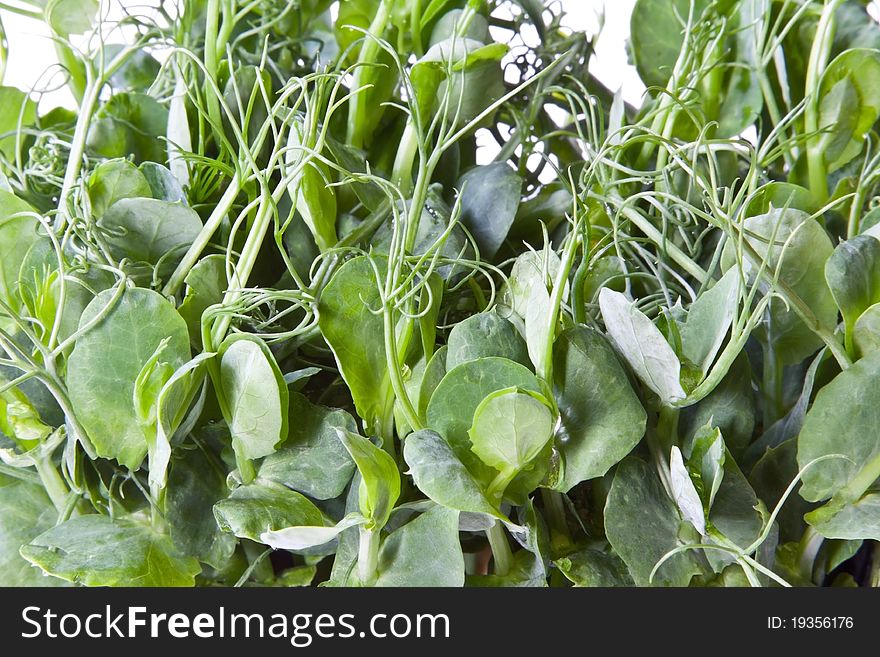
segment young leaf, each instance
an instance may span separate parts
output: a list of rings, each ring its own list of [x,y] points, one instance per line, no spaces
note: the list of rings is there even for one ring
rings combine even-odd
[[[680,383],[680,373],[681,365],[677,356],[657,327],[622,294],[604,287],[599,296],[600,309],[608,331],[620,353],[643,382],[658,395],[664,404],[670,405],[685,398],[686,394]]]
[[[681,335],[683,355],[691,362],[698,366],[704,375],[708,372],[729,330],[737,309],[739,293],[739,272],[732,268],[711,288],[703,293],[691,304],[685,324],[681,329]]]
[[[259,338],[245,334],[229,337],[220,348],[220,382],[228,408],[232,445],[237,455],[244,459],[254,459],[266,456],[275,451],[275,447],[287,437],[288,425],[288,390],[274,357],[265,344]]]
[[[691,523],[702,536],[706,534],[706,523],[702,501],[691,479],[688,471],[684,464],[681,452],[677,446],[672,446],[669,465],[670,469],[670,481],[671,493],[684,519]]]
[[[538,455],[553,435],[554,418],[547,406],[530,394],[509,388],[488,394],[475,411],[473,423],[468,433],[472,444],[471,449],[483,462],[499,471],[502,477],[509,477],[503,484],[505,488],[512,477]],[[502,489],[489,492],[502,493]]]
[[[479,359],[461,364],[448,372],[434,391],[427,408],[428,425],[446,439],[457,456],[477,480],[487,486],[498,473],[482,462],[471,449],[471,440],[468,433],[471,428],[477,407],[490,393],[509,388],[513,388],[540,393],[542,387],[534,375],[522,365],[503,358],[493,357]]]
[[[341,373],[351,392],[358,414],[371,425],[384,415],[387,397],[390,393],[390,385],[387,380],[384,344],[383,318],[373,312],[381,305],[373,268],[366,256],[361,256],[348,261],[340,267],[321,294],[318,309],[318,321],[321,332],[332,350]],[[375,259],[380,275],[384,274],[384,261]],[[352,326],[357,326],[357,331],[352,331]]]
[[[112,204],[121,199],[144,197],[148,198],[152,195],[151,188],[146,178],[135,165],[124,159],[118,158],[102,162],[93,170],[88,182],[88,194],[94,216],[101,217]]]
[[[394,459],[386,452],[361,436],[343,429],[336,429],[337,434],[354,461],[361,476],[359,492],[361,513],[368,519],[367,529],[379,530],[386,524],[393,508],[400,495],[400,476]]]

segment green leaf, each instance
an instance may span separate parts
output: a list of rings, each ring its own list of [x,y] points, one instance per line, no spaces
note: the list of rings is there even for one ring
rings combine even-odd
[[[669,478],[672,497],[678,507],[683,518],[694,526],[701,535],[706,535],[706,522],[702,501],[692,481],[689,473],[684,464],[681,452],[677,446],[672,446],[669,464],[670,470]]]
[[[159,74],[161,67],[160,63],[150,54],[144,50],[139,49],[128,54],[125,62],[111,76],[110,81],[114,88],[135,91],[149,88]],[[104,44],[102,53],[105,62],[109,62],[125,49],[122,44]],[[94,2],[94,0],[77,0],[81,2]]]
[[[431,430],[423,430],[408,435],[404,443],[404,457],[414,481],[419,490],[436,503],[454,510],[485,514],[499,518],[500,512],[497,507],[488,497],[484,489],[473,477],[442,436]]]
[[[87,139],[87,145],[90,152],[104,158],[126,158],[133,155],[136,162],[151,161],[162,163],[167,160],[166,143],[162,138],[167,134],[168,110],[156,100],[147,94],[122,92],[115,94],[96,112],[95,117],[90,123]]]
[[[821,150],[830,172],[835,171],[856,157],[861,152],[866,135],[880,116],[880,52],[873,49],[858,48],[841,53],[825,69],[819,84],[819,129],[827,132],[819,137]]]
[[[236,546],[236,541],[232,536],[219,528],[213,514],[213,505],[227,497],[226,474],[218,455],[211,446],[200,440],[197,447],[189,449],[176,449],[170,466],[165,494],[165,518],[171,539],[184,552],[218,569],[225,568]]]
[[[151,188],[148,181],[138,168],[127,160],[118,158],[102,162],[93,170],[88,183],[88,194],[94,216],[101,217],[109,207],[119,200],[128,198],[151,197]]]
[[[193,586],[195,576],[201,571],[197,559],[181,554],[169,538],[154,531],[147,522],[133,517],[110,518],[103,515],[87,515],[73,518],[41,534],[20,549],[22,556],[48,573],[74,583],[90,586],[168,587],[177,586]]]
[[[167,266],[179,260],[201,231],[202,225],[200,218],[192,209],[180,204],[146,198],[125,198],[115,202],[106,211],[98,222],[98,226],[105,231],[105,239],[113,256],[118,259],[128,258],[136,262],[147,262],[155,265],[161,261]]]
[[[707,423],[694,435],[688,460],[688,468],[692,475],[696,474],[701,486],[700,493],[705,509],[711,509],[723,479],[726,456],[725,444],[720,430]]]
[[[433,393],[427,407],[428,426],[445,438],[457,456],[480,483],[487,486],[498,473],[483,463],[471,449],[471,442],[468,432],[471,428],[477,407],[491,393],[508,388],[514,388],[540,393],[541,387],[535,376],[524,366],[504,358],[490,357],[464,363],[447,372]]]
[[[607,330],[622,356],[643,382],[658,395],[664,404],[670,405],[685,398],[686,394],[680,383],[680,375],[681,365],[677,356],[658,328],[622,294],[604,287],[599,296],[599,304]]]
[[[290,411],[289,435],[286,441],[275,452],[264,459],[259,471],[260,477],[271,480],[303,493],[315,499],[331,499],[340,496],[353,476],[355,466],[339,437],[338,429],[354,432],[358,429],[355,420],[345,411],[311,404],[305,396],[292,392],[289,399]]]
[[[879,475],[871,477],[872,465],[880,456],[880,434],[876,429],[880,424],[880,389],[877,385],[877,379],[880,374],[880,354],[876,352],[858,361],[820,389],[806,417],[798,439],[798,464],[801,469],[820,457],[838,454],[845,458],[830,458],[814,464],[804,472],[800,495],[809,501],[819,501],[827,499],[854,485],[861,488],[864,478],[863,490],[855,491],[858,498]]]
[[[450,332],[447,342],[446,368],[451,369],[462,363],[485,357],[502,357],[529,366],[529,359],[526,344],[514,326],[508,321],[494,312],[484,312],[471,316],[456,324]]]
[[[639,75],[646,86],[666,86],[684,41],[684,32],[691,6],[691,0],[638,0],[633,9],[630,22],[632,52]],[[693,21],[697,21],[708,4],[708,0],[696,0],[693,4]]]
[[[323,516],[318,508],[303,495],[271,482],[257,480],[256,482],[236,488],[227,498],[214,504],[214,516],[220,528],[233,534],[238,537],[260,542],[262,533],[292,526],[307,525],[322,526],[324,522]]]
[[[712,287],[698,296],[689,309],[686,322],[681,329],[682,350],[685,357],[700,368],[704,376],[708,372],[729,330],[737,309],[739,294],[739,271],[731,269]]]
[[[553,435],[554,417],[547,405],[531,394],[520,392],[514,387],[490,393],[475,410],[472,426],[468,433],[472,444],[471,449],[484,463],[498,470],[499,474],[489,492],[500,496],[514,475],[540,454]]]
[[[288,192],[296,209],[301,215],[311,231],[320,250],[324,251],[335,246],[337,240],[336,227],[337,205],[334,189],[326,185],[332,181],[328,167],[315,158],[305,165],[300,173],[292,178],[288,185]],[[308,132],[301,116],[297,116],[291,121],[286,154],[286,163],[290,172],[300,165],[308,155],[302,148],[315,149],[315,131]]]
[[[491,260],[501,247],[514,221],[520,200],[522,181],[518,174],[505,163],[501,162],[475,167],[462,176],[456,188],[462,190],[461,203],[461,221],[474,237],[483,257]]]
[[[855,502],[841,507],[832,503],[808,513],[804,519],[823,536],[830,539],[869,539],[880,542],[880,492],[870,492]]]
[[[46,3],[44,12],[46,21],[55,33],[65,38],[71,34],[81,34],[91,29],[100,4],[97,0],[50,0]]]
[[[336,429],[338,436],[354,461],[361,476],[359,499],[361,513],[368,519],[367,529],[379,530],[386,524],[393,508],[400,495],[400,475],[394,459],[386,452],[361,436],[343,429]]]
[[[187,197],[180,183],[171,171],[163,165],[150,161],[141,163],[139,170],[148,182],[152,198],[170,203],[178,203],[187,206]]]
[[[358,413],[370,426],[383,417],[390,388],[387,376],[382,316],[372,312],[380,307],[378,284],[371,262],[366,256],[351,259],[340,267],[322,292],[318,307],[318,324],[325,339],[332,350],[342,376],[350,390]],[[384,278],[385,263],[377,258],[374,262],[378,269],[378,274]],[[354,325],[358,331],[351,331]]]
[[[812,311],[821,327],[829,331],[833,330],[837,322],[837,308],[824,277],[824,265],[834,250],[831,241],[819,223],[803,211],[775,209],[763,215],[747,218],[744,223],[745,239],[766,262],[769,272],[778,272],[779,280],[785,282]],[[784,301],[774,297],[769,306],[767,327],[761,340],[769,341],[784,364],[794,364],[809,356],[822,346],[823,342]],[[722,266],[725,271],[733,267],[736,259],[732,242],[728,241],[722,257]],[[744,269],[749,278],[754,278],[757,265],[746,263]],[[770,247],[771,238],[775,241]]]
[[[775,208],[788,208],[805,211],[811,214],[820,210],[820,206],[816,203],[814,196],[808,189],[796,184],[785,182],[774,181],[761,186],[751,198],[746,210],[746,216],[754,216],[764,214]]]
[[[288,390],[274,357],[266,345],[256,336],[240,334],[226,339],[220,349],[220,382],[229,412],[229,425],[232,436],[232,446],[239,458],[248,459],[261,458],[274,452],[278,443],[286,439],[288,430]]]
[[[192,343],[198,348],[202,347],[201,321],[204,311],[210,306],[220,302],[228,285],[225,266],[225,257],[218,254],[213,254],[200,259],[187,274],[184,280],[187,287],[183,301],[177,310],[187,323]]]
[[[860,315],[870,306],[880,301],[880,241],[868,235],[858,235],[839,244],[825,264],[825,276],[830,290],[843,317],[847,331],[851,331]]]
[[[87,327],[96,317],[101,319],[78,339],[69,359],[66,381],[73,411],[94,445],[99,456],[115,460],[131,469],[137,469],[147,452],[147,440],[143,428],[139,425],[133,401],[135,380],[162,340],[169,340],[162,356],[175,370],[189,360],[189,340],[185,323],[167,300],[156,292],[139,288],[131,288],[124,291],[118,301],[111,303],[116,291],[107,290],[97,295],[82,313],[80,328]]]
[[[555,442],[563,461],[563,476],[555,488],[566,492],[582,481],[602,476],[615,464],[625,457],[644,435],[647,415],[610,345],[599,333],[586,327],[575,327],[564,332],[558,337],[554,346],[554,391],[561,419]]]
[[[352,513],[347,515],[334,526],[327,526],[305,525],[287,527],[283,529],[263,532],[259,540],[275,549],[302,550],[323,545],[335,539],[347,529],[365,524],[367,520],[358,513]]]
[[[654,469],[639,459],[630,456],[618,466],[606,503],[604,513],[606,535],[613,548],[626,564],[638,586],[647,586],[652,571],[658,562],[668,553],[685,544],[680,537],[681,519],[674,504],[667,495]],[[662,564],[653,578],[653,586],[687,586],[693,576],[701,574],[702,570],[695,554],[689,550],[672,556]]]
[[[880,303],[871,306],[864,311],[857,319],[853,329],[853,342],[856,348],[858,355],[861,357],[880,350]]]
[[[752,387],[752,374],[750,365],[745,353],[737,357],[725,376],[712,392],[696,404],[683,409],[679,417],[679,431],[684,440],[688,441],[705,425],[710,422],[721,431],[729,449],[738,457],[751,441],[755,425],[755,393]]]
[[[460,587],[464,585],[464,559],[458,536],[458,511],[436,506],[392,533],[383,541],[378,558],[378,576],[375,585],[379,587]]]
[[[563,558],[556,560],[556,565],[569,581],[577,587],[630,587],[635,584],[625,564],[614,552],[604,552],[591,548],[587,548],[570,554]]]
[[[7,587],[38,586],[56,586],[64,584],[61,580],[44,576],[39,569],[34,568],[19,555],[19,548],[56,524],[57,513],[48,496],[40,485],[0,475],[0,586]]]
[[[21,283],[20,272],[28,253],[38,240],[38,228],[40,224],[34,216],[36,212],[30,205],[7,190],[0,190],[0,243],[3,249],[3,256],[0,260],[0,298],[13,308],[18,309],[22,303],[18,290]]]
[[[37,118],[37,104],[24,92],[14,87],[0,86],[0,153],[10,159],[14,159],[17,149],[17,134],[20,128],[31,126]]]

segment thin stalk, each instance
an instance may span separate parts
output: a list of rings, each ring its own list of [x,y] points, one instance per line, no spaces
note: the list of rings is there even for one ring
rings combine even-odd
[[[563,497],[564,493],[546,488],[541,488],[541,495],[551,534],[551,544],[554,549],[554,553],[565,553],[573,545],[567,522]]]
[[[60,513],[64,510],[67,504],[67,499],[70,492],[66,484],[63,480],[49,457],[44,457],[35,460],[35,467],[42,483],[56,510]]]
[[[799,543],[798,554],[798,568],[802,577],[807,581],[812,581],[816,557],[825,539],[811,526],[808,525]]]
[[[380,533],[378,529],[368,529],[360,526],[359,530],[358,573],[360,581],[363,586],[372,586],[376,581],[378,574],[378,556],[380,544]]]
[[[371,36],[364,39],[353,76],[347,128],[347,143],[357,148],[363,148],[362,115],[366,110],[366,95],[356,92],[365,86],[364,78],[367,72],[372,72],[371,66],[379,52],[380,47],[376,40],[384,34],[387,23],[390,17],[391,9],[393,4],[392,0],[382,0],[370,25],[368,31]]]
[[[496,520],[494,525],[486,531],[487,538],[489,542],[494,558],[494,574],[502,577],[508,575],[513,564],[513,555],[508,542],[502,523]]]
[[[831,0],[826,2],[821,15],[810,53],[805,82],[805,96],[808,100],[804,116],[806,133],[811,135],[806,151],[809,181],[812,194],[821,205],[828,199],[827,172],[819,129],[819,84],[830,55],[835,28],[834,14],[843,0]]]
[[[233,204],[241,188],[240,176],[236,175],[232,180],[211,214],[164,287],[162,293],[167,296],[172,296],[176,294],[187,275],[198,260],[220,226]]]

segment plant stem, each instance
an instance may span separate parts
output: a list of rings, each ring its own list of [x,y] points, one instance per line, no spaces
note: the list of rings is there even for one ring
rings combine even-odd
[[[831,0],[826,2],[819,21],[809,57],[805,83],[805,96],[808,100],[804,117],[806,133],[811,136],[806,151],[809,182],[812,194],[820,204],[824,204],[828,197],[827,172],[819,129],[819,84],[829,58],[834,34],[834,15],[842,0]]]
[[[798,568],[803,578],[808,581],[812,581],[815,562],[816,557],[825,539],[811,526],[807,526],[799,544]]]
[[[565,513],[564,493],[546,488],[541,488],[541,495],[551,533],[551,544],[554,554],[562,554],[568,551],[572,546],[572,541]]]
[[[378,574],[378,556],[380,544],[380,533],[378,529],[368,529],[360,526],[359,533],[358,568],[359,578],[362,586],[372,586],[376,581]]]
[[[510,571],[513,561],[513,555],[509,545],[503,525],[500,521],[496,520],[495,523],[486,533],[494,558],[494,574],[502,577],[507,575]]]
[[[869,582],[869,585],[874,588],[880,588],[880,541],[875,541],[872,552],[872,559]]]
[[[390,16],[392,5],[391,0],[381,0],[368,30],[369,36],[364,38],[354,73],[350,92],[351,96],[347,128],[347,143],[356,148],[362,148],[364,143],[362,114],[367,110],[365,93],[357,93],[365,84],[364,78],[369,72],[373,72],[373,64],[381,46],[375,40],[383,35]],[[369,108],[375,111],[379,108]]]
[[[67,499],[70,491],[60,475],[49,457],[45,457],[35,460],[35,467],[45,489],[52,502],[59,514],[63,511],[67,504]]]
[[[240,176],[236,175],[232,180],[210,215],[202,228],[171,276],[162,291],[163,295],[170,296],[175,295],[183,283],[185,278],[196,263],[226,216],[234,202],[240,190]]]

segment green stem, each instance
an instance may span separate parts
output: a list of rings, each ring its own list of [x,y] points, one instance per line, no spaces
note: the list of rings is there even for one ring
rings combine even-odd
[[[509,545],[503,525],[500,521],[496,520],[495,523],[486,533],[494,558],[494,574],[503,577],[509,573],[513,563],[513,555]]]
[[[220,0],[208,0],[206,9],[205,28],[204,63],[209,78],[216,81],[218,68],[218,47],[220,12]],[[205,93],[209,118],[215,130],[222,126],[222,118],[218,99],[212,92],[210,85],[206,85]]]
[[[375,62],[380,47],[376,40],[384,34],[390,15],[393,2],[389,0],[382,0],[368,29],[369,36],[364,39],[354,72],[350,94],[349,111],[347,129],[347,143],[356,148],[363,148],[364,139],[362,115],[368,110],[375,110],[379,108],[368,108],[366,104],[367,100],[364,93],[358,93],[365,85],[364,79],[368,72],[373,72],[371,64]]]
[[[418,152],[419,140],[416,128],[411,116],[406,124],[395,158],[392,171],[392,181],[399,189],[404,198],[408,197],[413,187],[412,170],[415,157]]]
[[[812,526],[808,526],[805,531],[799,543],[798,558],[798,568],[801,575],[806,581],[812,581],[815,561],[819,551],[825,539]]]
[[[551,544],[554,554],[563,554],[570,550],[573,545],[567,522],[565,509],[564,494],[558,491],[542,488],[541,495],[551,534]]]
[[[101,85],[93,82],[87,89],[80,106],[64,177],[58,203],[58,213],[55,220],[55,229],[58,233],[66,226],[70,219],[68,200],[78,180],[82,165],[88,131],[91,124],[91,119],[96,107],[99,97]]]
[[[764,427],[769,427],[783,415],[783,365],[779,353],[769,344],[764,347],[763,377],[764,399]]]
[[[806,134],[811,135],[807,145],[806,154],[809,182],[811,191],[819,204],[824,204],[828,197],[827,171],[823,153],[821,136],[817,134],[819,128],[819,84],[830,55],[834,33],[834,15],[842,0],[831,0],[825,3],[816,31],[809,57],[805,83],[805,96],[808,100],[805,109],[804,121]]]
[[[834,496],[832,502],[841,502],[845,504],[853,503],[859,500],[873,485],[880,477],[880,452],[868,461],[850,482]]]
[[[869,581],[869,585],[874,588],[880,588],[880,541],[875,541],[872,552],[872,561]]]
[[[67,499],[70,491],[60,475],[49,457],[45,457],[35,461],[35,467],[46,491],[57,511],[61,513],[67,504]]]
[[[199,259],[207,246],[222,223],[233,204],[240,190],[240,176],[236,175],[232,180],[219,201],[212,211],[206,222],[169,279],[162,291],[165,296],[172,296],[176,294],[189,272]]]
[[[362,527],[359,529],[358,574],[362,586],[372,586],[376,581],[378,574],[378,556],[380,544],[380,531],[377,529],[369,529]]]

